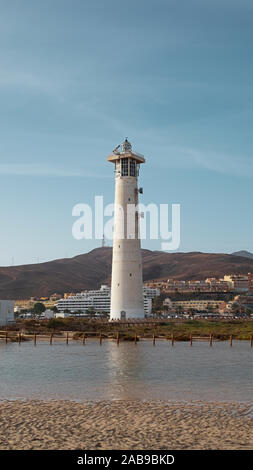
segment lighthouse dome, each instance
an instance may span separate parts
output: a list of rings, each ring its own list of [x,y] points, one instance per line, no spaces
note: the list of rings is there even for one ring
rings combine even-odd
[[[122,154],[123,153],[131,152],[132,151],[132,147],[131,143],[127,140],[127,137],[122,144],[121,147]]]

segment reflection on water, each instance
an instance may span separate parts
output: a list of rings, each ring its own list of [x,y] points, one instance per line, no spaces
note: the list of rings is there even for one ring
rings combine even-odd
[[[26,343],[0,344],[0,399],[53,399],[94,400],[138,399],[145,400],[151,399],[172,400],[205,400],[252,401],[252,367],[253,351],[247,342],[234,341],[232,349],[227,342],[216,342],[211,349],[208,343],[195,342],[191,348],[189,343],[176,343],[173,348],[167,341],[157,341],[155,348],[150,341],[139,342],[136,346],[132,343],[121,343],[118,347],[115,342],[105,341],[101,347],[96,341],[87,341],[85,347],[80,343],[56,343],[52,346],[42,342],[35,347],[32,342]]]

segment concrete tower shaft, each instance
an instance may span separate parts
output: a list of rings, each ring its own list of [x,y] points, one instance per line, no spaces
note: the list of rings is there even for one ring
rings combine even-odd
[[[139,214],[135,208],[138,204],[138,182],[139,164],[146,162],[143,156],[133,151],[130,143],[126,139],[121,146],[121,151],[119,151],[119,146],[113,151],[113,155],[108,155],[108,161],[115,163],[115,200],[114,223],[113,257],[112,262],[111,307],[110,319],[139,318],[144,318],[143,290],[141,251],[140,240],[138,236],[139,230]],[[129,207],[131,207],[130,211],[134,211],[132,221],[134,221],[133,227],[129,227]]]

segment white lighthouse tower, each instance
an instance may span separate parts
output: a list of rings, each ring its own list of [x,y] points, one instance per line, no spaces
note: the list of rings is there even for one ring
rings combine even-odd
[[[142,193],[142,188],[138,189],[138,181],[139,167],[141,163],[145,163],[144,156],[132,151],[132,147],[130,143],[126,138],[122,145],[117,147],[113,152],[113,154],[108,156],[108,161],[115,163],[115,197],[114,220],[114,230],[111,291],[111,300],[110,319],[140,318],[144,318],[143,289],[142,271],[141,250],[139,235],[139,215],[137,207],[138,203],[138,192]]]

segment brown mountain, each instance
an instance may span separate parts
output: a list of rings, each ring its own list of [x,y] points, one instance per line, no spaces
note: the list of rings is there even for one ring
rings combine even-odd
[[[238,256],[244,257],[248,258],[253,259],[253,253],[250,252],[245,250],[240,250],[242,251],[239,251],[232,253],[233,255]]]
[[[0,298],[7,299],[24,299],[33,296],[39,297],[48,296],[53,293],[76,292],[87,289],[97,288],[103,283],[110,282],[112,248],[106,247],[95,249],[88,253],[71,258],[56,260],[44,263],[11,267],[0,267]],[[143,264],[143,274],[144,280],[163,279],[173,278],[178,279],[203,279],[207,277],[221,277],[225,274],[246,274],[253,271],[253,260],[245,257],[236,256],[231,254],[217,254],[196,252],[182,253],[168,253],[157,251],[142,250]]]

